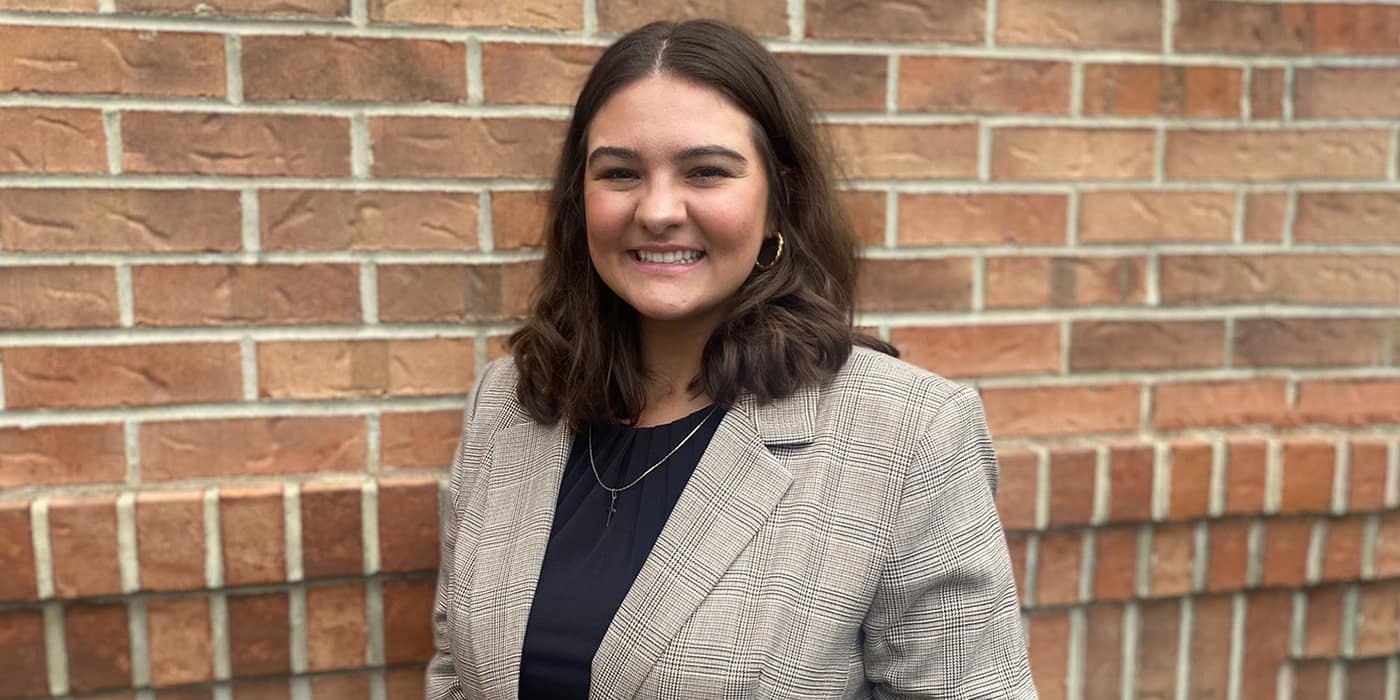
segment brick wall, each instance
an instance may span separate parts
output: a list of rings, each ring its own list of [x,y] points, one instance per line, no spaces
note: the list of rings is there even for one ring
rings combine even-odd
[[[415,698],[420,688],[436,554],[435,513],[465,391],[521,315],[537,257],[540,197],[572,95],[593,58],[618,32],[681,9],[726,17],[760,33],[816,99],[851,179],[844,192],[866,250],[861,321],[897,343],[912,361],[980,387],[1003,460],[1001,506],[1023,590],[1036,680],[1045,698],[1242,698],[1394,697],[1400,677],[1400,368],[1400,5],[1206,0],[781,0],[654,2],[635,0],[0,0],[0,697],[112,691],[103,698]]]

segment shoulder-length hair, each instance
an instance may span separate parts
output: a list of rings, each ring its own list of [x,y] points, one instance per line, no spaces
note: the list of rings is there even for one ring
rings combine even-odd
[[[677,23],[655,22],[626,34],[606,50],[591,71],[577,99],[558,163],[548,209],[541,277],[527,323],[509,338],[519,375],[518,395],[523,407],[535,420],[548,425],[565,418],[574,428],[585,422],[633,424],[645,406],[647,375],[641,360],[636,312],[607,287],[595,271],[588,250],[583,196],[588,127],[608,98],[639,79],[659,74],[686,80],[721,93],[752,119],[754,140],[769,182],[769,227],[782,233],[786,247],[778,263],[766,271],[755,270],[736,292],[727,314],[704,346],[700,373],[689,384],[722,405],[748,391],[763,402],[789,394],[802,385],[825,382],[847,360],[853,341],[896,354],[887,343],[852,332],[853,302],[857,270],[855,241],[850,222],[834,193],[831,151],[818,136],[808,104],[775,58],[744,30],[710,19]],[[761,257],[769,260],[773,248],[765,243]]]

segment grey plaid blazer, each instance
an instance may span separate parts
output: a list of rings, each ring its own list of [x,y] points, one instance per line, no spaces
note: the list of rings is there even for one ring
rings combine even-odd
[[[763,406],[745,396],[727,412],[592,660],[592,698],[1034,698],[1012,569],[994,503],[998,468],[976,392],[879,353],[858,348],[833,380]],[[550,427],[531,420],[516,400],[516,369],[508,358],[490,364],[472,395],[451,477],[441,541],[441,563],[433,620],[436,654],[427,669],[427,698],[516,698],[523,638],[572,435],[562,422]]]

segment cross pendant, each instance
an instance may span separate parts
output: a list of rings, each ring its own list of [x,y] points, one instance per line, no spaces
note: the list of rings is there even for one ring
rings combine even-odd
[[[617,492],[610,492],[611,497],[607,517],[606,525],[610,527],[612,516],[616,511],[615,505],[617,498]]]

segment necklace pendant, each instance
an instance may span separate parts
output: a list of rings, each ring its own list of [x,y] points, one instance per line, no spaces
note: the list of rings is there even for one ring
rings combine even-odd
[[[606,526],[610,526],[612,517],[616,510],[615,506],[617,498],[617,492],[610,492],[610,502],[607,517]]]

